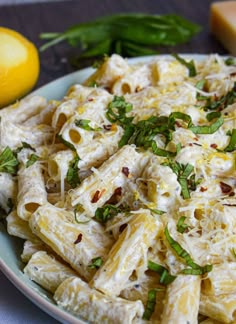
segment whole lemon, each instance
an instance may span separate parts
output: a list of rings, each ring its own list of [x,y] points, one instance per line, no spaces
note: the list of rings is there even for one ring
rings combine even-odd
[[[35,46],[21,34],[13,30],[4,27],[0,27],[0,106],[1,108],[13,102],[23,96],[31,90],[37,81],[39,74],[39,59],[38,52]]]

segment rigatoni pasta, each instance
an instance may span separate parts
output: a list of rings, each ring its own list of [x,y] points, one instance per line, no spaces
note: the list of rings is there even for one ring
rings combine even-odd
[[[234,62],[230,67],[225,59],[217,55],[210,55],[201,60],[194,60],[190,57],[154,57],[143,63],[132,64],[118,55],[112,55],[82,84],[74,84],[60,101],[49,101],[37,96],[27,98],[14,105],[1,110],[0,165],[0,201],[1,211],[7,213],[7,226],[9,234],[25,239],[21,260],[26,263],[24,271],[27,276],[52,293],[56,303],[78,317],[92,323],[155,323],[159,324],[180,323],[236,323],[236,299],[236,224],[235,217],[236,195],[235,164],[236,138],[235,110],[236,100],[236,67]]]

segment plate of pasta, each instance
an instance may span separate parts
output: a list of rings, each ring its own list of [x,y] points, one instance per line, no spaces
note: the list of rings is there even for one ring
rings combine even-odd
[[[98,68],[84,69],[50,83],[15,104],[0,110],[0,204],[1,208],[0,261],[1,269],[20,290],[41,308],[62,322],[77,323],[187,323],[191,324],[236,323],[236,181],[235,176],[236,124],[235,120],[236,102],[236,62],[234,58],[227,58],[216,55],[163,55],[127,60],[115,54],[105,58]]]

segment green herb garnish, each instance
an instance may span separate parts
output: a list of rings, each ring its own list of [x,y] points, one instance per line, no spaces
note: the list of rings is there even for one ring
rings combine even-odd
[[[163,266],[149,260],[148,263],[148,269],[157,273],[160,275],[160,279],[159,282],[164,285],[167,285],[174,281],[176,278],[176,276],[171,275],[168,270]]]
[[[228,57],[228,58],[224,60],[226,61],[224,61],[226,65],[231,66],[232,65],[236,65],[236,59],[232,57]]]
[[[79,119],[81,120],[75,120],[75,124],[76,126],[88,131],[98,131],[102,129],[103,128],[98,127],[100,128],[93,128],[88,124],[92,121],[84,119]]]
[[[44,50],[61,42],[66,41],[73,46],[80,46],[83,51],[81,57],[95,57],[107,54],[117,53],[124,56],[149,55],[155,51],[150,47],[157,45],[174,45],[188,41],[194,35],[199,32],[200,27],[179,16],[173,14],[169,15],[159,15],[141,14],[120,14],[102,17],[97,19],[92,22],[84,23],[73,26],[61,33],[43,33],[39,36],[44,39],[49,41],[39,49]]]
[[[197,75],[197,73],[195,65],[193,60],[189,61],[189,62],[184,59],[177,54],[172,54],[172,56],[176,58],[179,62],[188,68],[189,72],[189,77],[193,77]]]
[[[79,177],[79,172],[78,163],[80,159],[77,153],[75,153],[75,156],[73,160],[71,161],[70,161],[68,170],[66,175],[66,179],[67,181],[71,186],[73,188],[77,187],[77,185],[81,183],[81,181]]]
[[[16,174],[18,169],[18,165],[19,163],[13,151],[7,146],[2,152],[0,155],[0,172],[3,172],[11,174]]]
[[[236,260],[236,251],[233,247],[231,250],[232,254],[235,258]]]
[[[236,98],[236,82],[234,82],[234,86],[233,87],[227,94],[223,96],[218,99],[212,98],[214,99],[208,98],[206,104],[204,108],[205,111],[210,110],[216,110],[220,111],[224,109],[229,105],[233,104],[235,102]]]
[[[97,258],[93,258],[91,261],[91,263],[92,264],[88,265],[88,268],[92,269],[96,269],[100,268],[103,263],[103,261],[101,257],[95,257]]]
[[[181,233],[183,233],[187,230],[189,226],[188,225],[184,223],[186,219],[186,218],[187,217],[183,216],[178,220],[177,227],[177,231]]]
[[[133,118],[134,117],[128,117],[125,115],[133,109],[133,108],[132,104],[126,102],[124,97],[122,96],[114,96],[113,100],[109,103],[108,108],[106,114],[107,119],[111,122],[114,123],[118,122],[119,123],[122,125],[128,125],[132,122]]]
[[[144,321],[145,320],[149,320],[151,317],[155,309],[156,301],[156,296],[157,292],[156,289],[152,289],[148,291],[148,298],[147,302],[143,316]]]
[[[231,152],[236,150],[236,129],[233,129],[230,136],[231,136],[230,139],[229,143],[224,149],[225,152]]]
[[[162,215],[167,212],[157,209],[153,209],[149,208],[150,211],[155,214],[160,215]]]
[[[22,141],[22,146],[18,147],[15,151],[16,154],[20,152],[22,150],[26,148],[26,149],[30,149],[35,152],[37,150],[31,146],[31,145],[26,142]]]
[[[98,221],[102,223],[106,223],[107,221],[111,219],[115,216],[120,212],[121,212],[121,209],[115,206],[110,204],[107,204],[102,207],[97,208],[97,210],[95,212],[95,217]]]
[[[217,120],[210,125],[196,126],[192,126],[189,128],[193,133],[198,134],[212,134],[214,133],[223,125],[224,121],[222,117],[219,117]]]
[[[208,264],[204,266],[203,267],[195,263],[188,252],[184,249],[182,248],[180,244],[171,237],[168,230],[168,229],[167,225],[164,232],[166,238],[168,242],[172,248],[180,258],[184,259],[186,263],[191,269],[183,269],[181,272],[181,273],[186,274],[201,275],[212,270],[213,266]]]
[[[29,166],[33,165],[37,160],[38,162],[39,156],[35,154],[31,154],[27,162],[26,163],[26,168],[31,167]]]
[[[72,150],[72,151],[76,152],[76,149],[74,145],[63,138],[62,135],[57,134],[56,136],[60,141],[61,142],[66,146]]]
[[[194,168],[191,164],[186,164],[186,165],[175,162],[171,160],[168,160],[168,161],[162,164],[162,165],[170,167],[175,174],[177,175],[177,179],[180,184],[181,188],[181,193],[184,199],[189,199],[190,197],[189,189],[190,190],[195,190],[193,184],[193,180],[195,183],[195,176],[191,175],[192,172]]]

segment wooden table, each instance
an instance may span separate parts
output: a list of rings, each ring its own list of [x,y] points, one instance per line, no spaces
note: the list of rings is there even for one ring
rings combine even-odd
[[[23,34],[35,43],[38,47],[44,43],[39,38],[40,32],[59,32],[63,31],[68,27],[74,24],[89,21],[101,15],[108,15],[113,13],[130,12],[142,12],[156,14],[162,14],[175,13],[181,15],[190,20],[199,24],[203,27],[201,32],[188,43],[173,47],[163,47],[159,49],[160,53],[169,53],[173,52],[186,53],[215,53],[226,54],[226,51],[210,33],[209,28],[209,10],[210,4],[214,1],[206,0],[191,1],[185,0],[105,0],[79,0],[74,1],[28,4],[12,6],[4,6],[0,7],[0,25],[15,29]],[[72,72],[74,69],[68,62],[67,58],[75,54],[77,50],[71,48],[65,42],[40,54],[41,64],[41,72],[37,87],[68,73]]]

